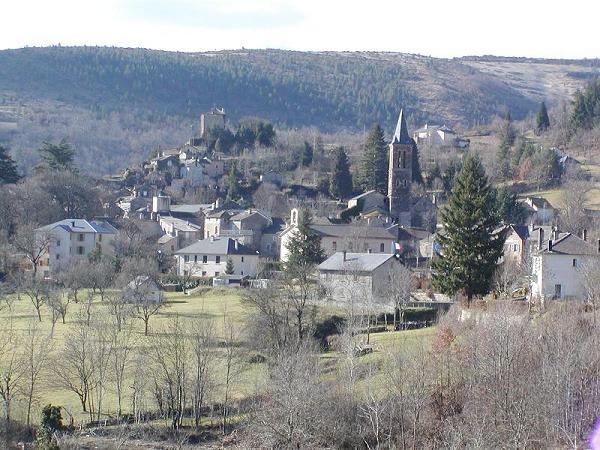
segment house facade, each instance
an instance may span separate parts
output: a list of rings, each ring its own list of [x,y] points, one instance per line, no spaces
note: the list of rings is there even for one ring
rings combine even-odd
[[[230,238],[212,237],[196,242],[175,252],[177,272],[179,276],[208,277],[215,277],[225,274],[228,259],[232,261],[234,269],[233,275],[256,277],[259,270],[260,256],[258,252]]]
[[[548,240],[540,239],[541,244],[536,252],[532,256],[531,281],[531,298],[543,302],[553,299],[582,299],[585,295],[583,268],[587,265],[597,262],[600,257],[600,242],[597,247],[586,240],[570,233],[562,233],[554,232]]]
[[[47,242],[47,247],[40,261],[37,273],[40,277],[51,278],[54,272],[76,260],[86,260],[92,252],[102,255],[110,255],[114,254],[113,244],[118,232],[116,228],[106,221],[75,219],[67,219],[35,229],[37,239],[41,239]]]
[[[319,282],[324,287],[329,299],[346,304],[352,303],[361,304],[376,304],[381,308],[393,310],[394,305],[389,288],[391,280],[400,269],[401,263],[391,254],[336,252],[318,266]]]

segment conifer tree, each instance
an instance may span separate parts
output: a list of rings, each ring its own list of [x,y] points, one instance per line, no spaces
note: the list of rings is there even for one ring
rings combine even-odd
[[[377,123],[370,131],[366,138],[360,164],[358,183],[363,191],[376,190],[385,194],[387,187],[388,157],[388,153],[383,131]]]
[[[0,145],[0,184],[10,184],[15,183],[21,178],[17,170],[17,165],[11,157],[6,148]]]
[[[303,167],[309,167],[313,160],[314,152],[313,147],[306,141],[304,141],[303,149],[302,150],[300,156],[300,162]]]
[[[338,147],[334,153],[330,184],[330,191],[331,195],[339,199],[351,197],[353,189],[352,178],[350,171],[348,159],[347,155],[343,147]]]
[[[497,262],[502,254],[504,235],[496,232],[501,222],[497,211],[495,193],[490,185],[480,160],[475,156],[468,155],[465,159],[462,168],[457,176],[446,206],[441,214],[444,230],[438,237],[439,248],[432,265],[434,286],[445,294],[451,295],[461,292],[466,296],[469,306],[474,295],[483,295],[489,292]]]
[[[73,168],[74,156],[74,151],[70,144],[64,138],[57,144],[53,144],[45,141],[39,151],[41,159],[41,167],[45,167],[54,170],[68,170]]]
[[[298,267],[304,267],[308,265],[319,264],[325,259],[325,255],[321,247],[321,239],[319,234],[311,228],[312,218],[309,210],[304,206],[299,212],[297,231],[294,233],[287,244],[287,248],[289,252],[287,264],[289,268]]]
[[[423,184],[424,182],[421,171],[419,157],[419,152],[418,147],[416,143],[413,138],[412,161],[412,183]],[[387,181],[387,176],[386,179]]]
[[[536,126],[536,134],[538,135],[542,133],[547,130],[550,126],[550,122],[545,102],[542,101],[537,115]]]
[[[225,274],[230,275],[234,274],[235,268],[234,269],[234,264],[231,258],[227,258],[227,260],[225,270]]]

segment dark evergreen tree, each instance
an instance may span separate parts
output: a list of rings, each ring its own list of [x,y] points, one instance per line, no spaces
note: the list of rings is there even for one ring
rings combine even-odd
[[[462,168],[457,176],[446,206],[441,213],[444,231],[437,236],[439,248],[432,264],[434,286],[445,294],[451,295],[461,292],[466,296],[469,306],[474,296],[487,294],[490,290],[493,274],[503,249],[504,235],[496,232],[500,225],[500,220],[496,206],[496,196],[490,185],[480,160],[476,156],[468,155],[465,159]]]
[[[54,170],[58,170],[73,169],[74,151],[70,144],[63,138],[58,144],[53,144],[45,141],[39,151],[41,159],[41,167],[48,168]]]
[[[455,178],[457,173],[461,170],[462,164],[460,160],[455,159],[451,160],[447,168],[444,172],[442,176],[442,180],[444,191],[448,193],[452,190],[454,183]]]
[[[510,148],[506,145],[501,145],[497,151],[496,160],[496,173],[498,180],[503,181],[511,178],[511,169],[510,152]]]
[[[510,191],[510,189],[506,187],[501,187],[497,189],[496,195],[497,209],[501,220],[506,224],[523,224],[528,216],[527,209],[523,203],[518,201],[517,194]]]
[[[388,166],[388,150],[381,127],[377,123],[370,131],[366,138],[359,167],[358,184],[363,191],[376,190],[383,193],[387,192]]]
[[[500,130],[500,134],[501,146],[505,146],[509,147],[509,148],[513,146],[516,138],[516,132],[513,125],[511,116],[509,111],[507,112],[505,117],[504,122]]]
[[[420,160],[418,147],[415,141],[413,139],[412,162],[412,183],[423,184],[424,182],[420,166]],[[387,170],[387,163],[386,165],[386,172]],[[386,177],[386,184],[387,182],[387,175]]]
[[[264,147],[271,147],[274,145],[275,135],[275,131],[273,125],[270,123],[264,123],[262,122],[258,124],[256,134],[256,138],[259,144]]]
[[[291,268],[317,264],[321,263],[325,258],[324,252],[321,247],[321,238],[319,234],[311,228],[312,218],[308,208],[302,207],[299,212],[297,231],[293,234],[287,245],[288,252],[289,250],[287,265]]]
[[[352,194],[353,189],[352,178],[350,171],[348,159],[347,155],[343,147],[338,147],[334,152],[332,169],[330,183],[330,192],[333,197],[340,199],[349,198]]]
[[[12,184],[17,182],[22,177],[18,174],[17,165],[8,152],[8,150],[0,144],[0,184]]]
[[[234,269],[234,264],[231,258],[227,258],[227,260],[225,270],[225,274],[230,275],[234,274],[235,268]]]
[[[304,145],[300,155],[300,164],[305,167],[308,167],[312,163],[314,154],[313,147],[306,141],[304,141]]]
[[[228,175],[228,188],[227,197],[232,200],[235,200],[239,198],[241,192],[240,181],[235,160],[231,165]]]
[[[536,134],[538,135],[542,133],[547,130],[550,126],[550,122],[545,102],[542,101],[537,115],[536,126]]]

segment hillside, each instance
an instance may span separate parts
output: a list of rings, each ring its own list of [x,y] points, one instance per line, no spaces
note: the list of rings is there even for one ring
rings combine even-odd
[[[0,142],[6,142],[20,161],[29,164],[35,157],[30,148],[36,148],[42,140],[56,140],[66,136],[77,147],[82,168],[98,167],[97,153],[104,154],[100,168],[106,172],[141,160],[153,146],[177,145],[194,133],[194,127],[200,113],[215,105],[223,105],[232,123],[248,115],[270,120],[279,127],[318,127],[321,131],[360,130],[376,122],[391,129],[402,106],[407,112],[412,127],[427,122],[439,122],[463,129],[488,122],[508,109],[514,119],[520,119],[535,111],[543,98],[550,105],[568,98],[575,89],[600,70],[597,61],[558,61],[487,58],[442,59],[398,53],[364,52],[296,52],[276,50],[243,50],[193,54],[103,47],[47,47],[0,51]]]

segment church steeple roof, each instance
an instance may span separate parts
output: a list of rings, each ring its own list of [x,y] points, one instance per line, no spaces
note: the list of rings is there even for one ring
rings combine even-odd
[[[406,122],[404,118],[403,110],[401,109],[395,131],[392,141],[392,144],[412,144],[412,141],[408,133]]]

